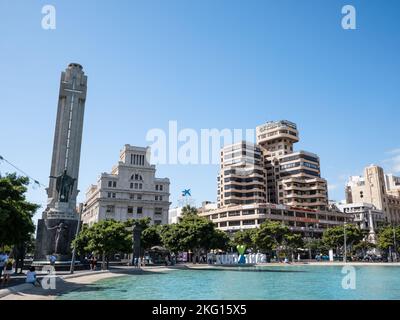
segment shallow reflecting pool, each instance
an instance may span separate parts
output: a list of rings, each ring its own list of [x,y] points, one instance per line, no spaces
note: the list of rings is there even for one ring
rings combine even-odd
[[[59,297],[59,299],[188,299],[312,299],[400,299],[400,267],[392,266],[357,266],[349,273],[340,266],[284,266],[280,267],[250,267],[226,269],[194,270],[168,270],[161,272],[145,272],[144,274],[130,275],[102,280]],[[355,283],[355,289],[352,288]]]

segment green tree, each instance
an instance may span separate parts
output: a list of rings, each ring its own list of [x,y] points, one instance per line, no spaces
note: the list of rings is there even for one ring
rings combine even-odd
[[[27,187],[29,184],[29,178],[18,176],[14,173],[5,175],[4,177],[0,175],[0,245],[3,250],[5,246],[9,246],[13,247],[17,267],[22,266],[27,247],[35,230],[35,227],[32,219],[39,206],[39,205],[31,203],[26,200],[26,195]]]
[[[289,259],[294,260],[294,254],[298,249],[303,247],[304,246],[304,242],[301,234],[292,232],[289,228],[288,228],[286,233],[284,234],[281,245],[286,254],[289,258]]]
[[[90,232],[88,231],[89,227],[87,224],[83,224],[81,229],[79,233],[72,242],[71,244],[72,250],[75,246],[76,252],[76,254],[82,257],[86,255],[90,250],[86,248],[88,248]]]
[[[328,250],[325,244],[322,239],[314,238],[303,238],[303,247],[307,249],[309,252],[310,253],[314,251],[315,252],[323,253],[327,253]]]
[[[90,227],[86,227],[82,229],[77,238],[73,241],[72,245],[75,246],[78,252],[92,252],[96,254],[100,254],[102,257],[102,269],[106,269],[106,258],[107,260],[107,269],[108,267],[108,257],[113,254],[118,253],[129,253],[132,248],[132,236],[124,223],[113,220],[103,220],[94,224]]]
[[[162,227],[158,225],[151,225],[151,217],[144,217],[146,218],[134,219],[129,219],[125,224],[128,228],[132,228],[133,226],[137,226],[141,227],[141,246],[142,250],[147,250],[154,246],[162,245],[161,236]]]
[[[141,240],[141,245],[144,250],[147,250],[154,246],[160,246],[162,245],[161,234],[162,230],[162,226],[160,225],[151,225],[142,231]]]
[[[181,237],[185,235],[186,232],[180,227],[179,223],[177,224],[173,224],[165,226],[163,226],[161,234],[161,238],[163,245],[164,246],[171,251],[176,253],[179,251],[183,251],[181,243]]]
[[[363,257],[367,254],[368,251],[373,249],[377,247],[376,246],[375,244],[368,241],[366,236],[362,241],[357,244],[353,246],[353,251],[354,253],[361,252]]]
[[[382,250],[383,250],[387,255],[390,248],[394,253],[396,249],[398,254],[400,246],[400,226],[395,227],[390,225],[387,225],[382,227],[378,230],[378,234],[377,238],[378,238],[377,244],[378,248]]]
[[[280,256],[281,246],[284,245],[285,237],[290,233],[290,229],[285,225],[279,222],[271,221],[265,221],[256,232],[254,238],[255,243],[260,250],[271,251],[275,249],[278,260]]]
[[[336,248],[336,252],[339,252],[339,248],[343,248],[342,249],[344,253],[344,236],[346,233],[346,244],[348,247],[350,253],[355,245],[356,246],[366,237],[366,233],[357,226],[352,224],[347,224],[343,226],[337,226],[329,228],[324,231],[322,239],[325,245],[329,248]]]
[[[254,238],[256,233],[256,229],[244,229],[246,230],[241,230],[234,233],[233,238],[233,243],[235,246],[240,245],[244,245],[248,248],[253,248],[255,247],[255,243]]]
[[[182,208],[182,212],[181,212],[183,216],[188,215],[197,215],[198,213],[198,212],[197,208],[193,207],[189,205],[187,205]]]
[[[225,249],[228,243],[228,237],[215,229],[214,223],[203,217],[201,217],[194,213],[194,210],[189,210],[183,214],[179,223],[171,225],[162,229],[161,236],[164,246],[173,252],[184,251],[192,251],[195,258],[199,255],[201,251],[207,251],[211,249]]]
[[[135,219],[128,219],[124,224],[128,227],[138,226],[141,227],[142,231],[146,229],[150,226],[151,222],[151,218],[149,217],[143,217],[145,218]]]
[[[214,233],[211,238],[211,242],[209,248],[212,249],[218,249],[225,250],[229,248],[229,244],[230,240],[228,235],[224,231],[216,229],[214,229]]]

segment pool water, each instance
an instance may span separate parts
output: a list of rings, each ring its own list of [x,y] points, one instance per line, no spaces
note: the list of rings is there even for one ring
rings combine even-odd
[[[187,300],[204,299],[262,299],[273,300],[288,299],[292,300],[303,299],[322,299],[335,300],[358,299],[400,299],[400,267],[392,266],[360,266],[354,267],[355,275],[355,289],[351,289],[351,282],[346,281],[350,274],[342,273],[342,266],[284,266],[280,267],[237,267],[231,269],[189,270],[176,269],[159,272],[147,272],[140,274],[105,279],[58,297],[61,299],[87,300],[98,299],[132,299],[136,300],[145,299],[179,299]],[[349,289],[344,289],[343,283]]]

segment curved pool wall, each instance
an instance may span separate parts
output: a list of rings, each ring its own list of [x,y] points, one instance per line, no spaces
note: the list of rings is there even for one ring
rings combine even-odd
[[[172,269],[161,272],[147,272],[102,280],[72,292],[63,295],[58,299],[72,299],[85,300],[98,299],[149,300],[155,299],[166,300],[174,300],[219,299],[226,300],[230,299],[281,300],[343,300],[356,299],[360,300],[379,299],[400,299],[400,267],[392,266],[358,266],[354,267],[330,266],[281,266],[277,267],[239,267],[231,268],[191,270]]]

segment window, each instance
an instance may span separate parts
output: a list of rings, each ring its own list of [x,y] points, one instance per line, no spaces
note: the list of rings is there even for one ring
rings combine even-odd
[[[291,217],[295,216],[294,215],[294,212],[292,211],[289,211],[285,212],[285,215]]]
[[[300,165],[300,162],[295,162],[293,163],[285,164],[280,166],[280,169],[283,170],[292,168],[296,167]]]
[[[137,210],[137,214],[142,214],[143,212],[143,207],[138,207]]]
[[[242,224],[245,225],[254,225],[255,224],[255,220],[243,220]]]
[[[303,218],[305,217],[305,213],[303,212],[296,212],[296,217],[300,217]]]
[[[160,220],[154,220],[154,224],[157,225],[159,225],[163,222]]]
[[[158,201],[158,196],[156,194],[155,199],[155,201]]]
[[[240,226],[240,221],[229,221],[229,226]]]
[[[138,183],[135,183],[134,186],[135,189],[138,189]]]
[[[112,198],[116,198],[116,193],[112,193]]]
[[[133,189],[133,183],[130,183],[130,188]]]
[[[113,181],[113,187],[116,188],[116,181]]]
[[[155,188],[157,192],[159,189],[159,185],[156,185]]]
[[[140,182],[139,187],[139,189],[142,189],[142,184]]]
[[[231,211],[233,212],[229,212],[228,215],[230,217],[236,216],[240,216],[240,211]]]
[[[310,168],[314,169],[319,170],[319,169],[318,165],[313,164],[308,162],[303,162],[303,165]]]
[[[163,191],[163,185],[160,185],[159,187],[160,191]]]
[[[162,208],[155,208],[154,214],[155,213],[157,215],[161,215],[163,210]]]
[[[131,155],[131,164],[143,166],[144,164],[145,157],[144,155],[132,154]]]
[[[133,214],[133,207],[132,206],[128,206],[127,211],[128,214]]]
[[[112,187],[112,181],[108,181],[108,187]]]
[[[255,210],[244,210],[242,214],[245,215],[250,215],[255,214]]]
[[[137,195],[137,200],[142,200],[142,195]]]
[[[163,197],[161,196],[159,196],[159,200],[162,201],[163,201]]]
[[[132,199],[134,199],[134,194],[130,194],[130,199],[134,200]]]
[[[108,192],[107,197],[110,198],[111,198],[111,192]]]
[[[106,208],[106,213],[114,213],[115,207],[112,205],[108,205]]]
[[[142,181],[143,179],[141,175],[139,174],[132,174],[131,178],[130,178],[131,180]]]

